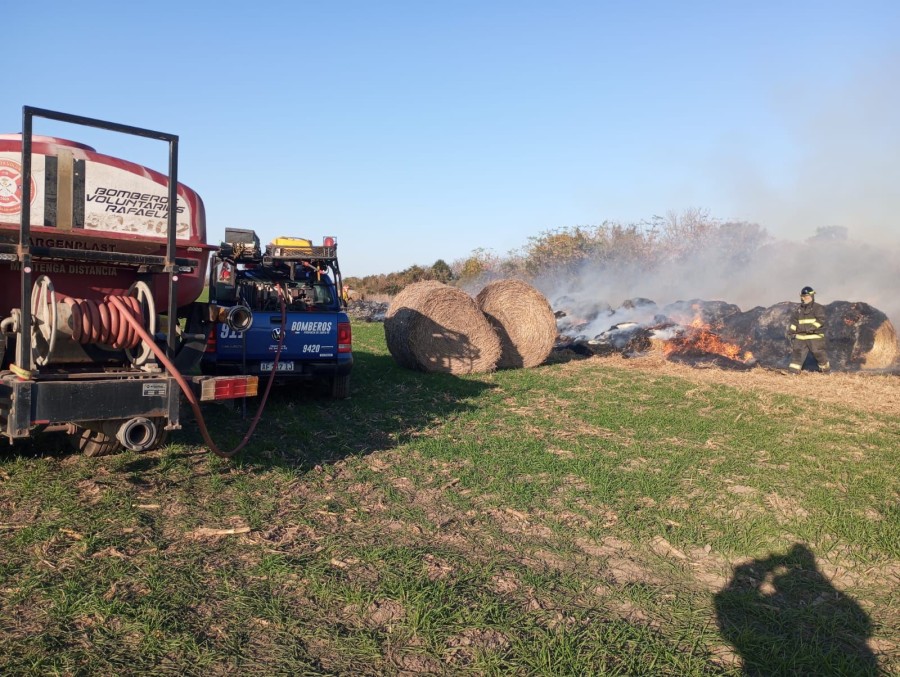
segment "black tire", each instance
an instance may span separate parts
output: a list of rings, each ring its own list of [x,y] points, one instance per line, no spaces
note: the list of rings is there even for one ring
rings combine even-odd
[[[170,431],[163,429],[167,422],[167,419],[162,417],[157,417],[152,419],[157,428],[157,433],[155,441],[147,451],[152,451],[164,447],[168,442],[170,435]]]
[[[75,450],[88,457],[97,457],[110,455],[121,451],[122,447],[118,440],[103,433],[85,428],[78,428],[77,432],[69,436],[69,441]]]
[[[331,397],[335,399],[346,399],[350,397],[350,375],[348,374],[332,376],[331,385]]]

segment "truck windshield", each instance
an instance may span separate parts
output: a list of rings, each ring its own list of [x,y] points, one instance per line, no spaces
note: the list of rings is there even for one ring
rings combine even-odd
[[[296,284],[288,283],[288,296],[292,306],[303,304],[327,307],[331,306],[334,302],[334,297],[332,293],[330,284],[323,282],[318,282],[314,283],[302,283]]]
[[[334,303],[334,298],[332,292],[332,288],[329,284],[319,283],[313,284],[313,295],[314,303],[318,305],[324,305],[329,306]]]

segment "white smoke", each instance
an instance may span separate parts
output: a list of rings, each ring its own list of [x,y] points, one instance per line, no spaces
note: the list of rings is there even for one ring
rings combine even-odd
[[[574,280],[536,280],[552,304],[561,298],[576,314],[589,315],[599,302],[617,308],[623,301],[637,297],[652,299],[661,307],[674,301],[697,299],[734,303],[744,311],[785,301],[799,302],[799,289],[810,284],[817,292],[816,300],[824,305],[834,301],[865,302],[883,312],[900,330],[900,295],[897,282],[900,266],[900,128],[896,119],[900,100],[900,52],[895,50],[878,58],[861,60],[844,75],[820,82],[782,82],[772,90],[773,114],[779,122],[784,152],[775,157],[751,159],[745,148],[723,141],[712,163],[714,182],[727,203],[778,238],[763,246],[752,246],[739,261],[712,243],[710,247],[653,268],[629,268],[588,264]],[[636,319],[635,311],[601,317],[585,331],[594,331],[601,324]],[[830,240],[812,237],[821,229],[847,232],[850,238]]]
[[[549,300],[554,310],[562,310],[574,318],[596,319],[578,332],[592,337],[618,323],[634,321],[649,325],[663,306],[679,301],[701,300],[731,303],[746,311],[758,306],[769,307],[783,301],[798,302],[800,289],[808,284],[816,290],[816,300],[824,305],[834,301],[864,302],[885,313],[896,327],[900,328],[900,295],[897,288],[897,277],[900,272],[900,246],[874,245],[848,240],[825,241],[812,239],[803,242],[775,240],[749,253],[739,261],[726,257],[716,247],[699,251],[677,261],[664,262],[654,269],[585,263],[579,274],[566,279],[546,276],[533,282]],[[621,308],[623,302],[642,298],[655,302],[657,308],[638,305],[633,308]]]
[[[894,85],[900,78],[900,50],[857,62],[841,77],[824,78],[818,82],[782,82],[772,93],[773,114],[778,123],[783,152],[776,157],[751,160],[745,151],[723,144],[715,161],[715,184],[736,212],[747,215],[781,237],[800,238],[825,224],[838,224],[851,230],[856,238],[871,243],[897,245],[900,234],[900,162],[900,130],[896,112],[900,106],[900,89]]]

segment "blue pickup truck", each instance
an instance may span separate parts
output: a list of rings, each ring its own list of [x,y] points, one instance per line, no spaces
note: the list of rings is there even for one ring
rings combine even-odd
[[[262,251],[256,234],[252,230],[226,229],[226,237],[214,259],[210,276],[210,301],[217,309],[216,321],[209,337],[201,368],[204,374],[253,374],[265,380],[275,369],[275,384],[287,384],[302,381],[319,381],[328,385],[332,398],[349,398],[351,372],[353,363],[351,326],[346,311],[334,238],[324,238],[322,246],[313,246],[309,240],[289,237],[277,238]]]

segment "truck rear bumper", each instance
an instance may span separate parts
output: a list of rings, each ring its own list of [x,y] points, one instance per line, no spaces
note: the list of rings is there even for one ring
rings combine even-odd
[[[351,373],[354,359],[350,357],[336,362],[305,362],[293,360],[294,369],[290,371],[277,371],[276,381],[305,380],[311,380],[325,377],[346,375]],[[204,372],[210,374],[240,374],[257,375],[261,380],[269,377],[270,371],[260,371],[260,361],[237,362],[224,361],[220,359],[213,362],[204,363]],[[282,361],[288,359],[283,357]]]
[[[32,427],[89,421],[122,420],[138,417],[165,418],[172,427],[179,427],[179,410],[181,391],[175,379],[165,376],[151,378],[41,381],[23,381],[14,376],[3,376],[0,380],[0,414],[6,414],[5,420],[0,420],[4,426],[3,434],[12,439],[28,437]]]
[[[12,439],[28,437],[35,427],[103,421],[122,421],[139,417],[164,419],[166,429],[180,429],[179,413],[182,391],[176,379],[164,374],[152,376],[130,375],[94,375],[90,377],[53,380],[23,380],[11,374],[3,374],[0,378],[0,434]],[[186,381],[200,401],[220,400],[255,396],[257,392],[257,379],[252,377],[225,379],[193,377]]]

